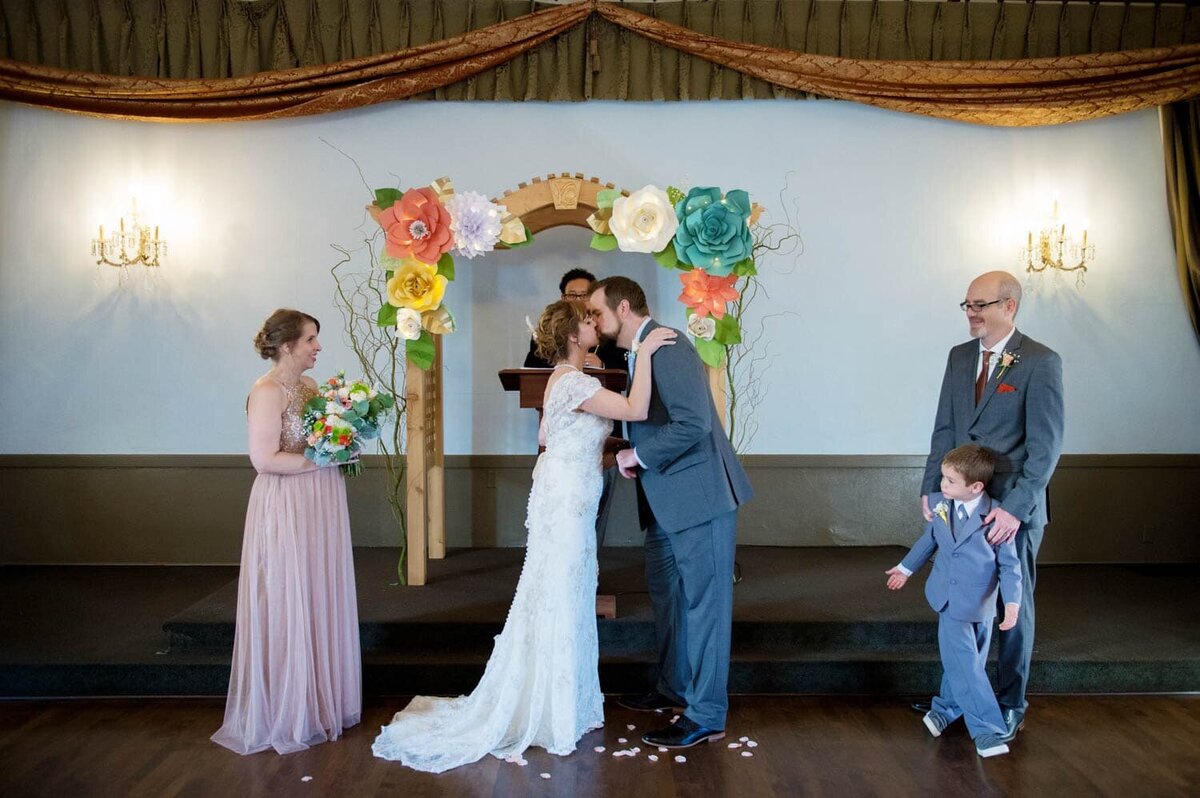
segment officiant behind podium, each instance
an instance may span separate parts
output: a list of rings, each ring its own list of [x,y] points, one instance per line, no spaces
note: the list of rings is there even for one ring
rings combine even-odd
[[[590,292],[590,286],[596,279],[592,273],[581,268],[572,268],[560,277],[559,287],[561,299],[586,302]],[[626,352],[618,348],[614,341],[602,339],[596,350],[587,355],[584,367],[598,369],[616,369],[627,371]],[[603,472],[603,486],[596,523],[597,549],[601,547],[605,538],[611,502],[618,473],[615,465],[610,465]],[[524,363],[525,368],[551,368],[551,364],[536,356],[536,342],[531,338],[529,350]],[[625,435],[624,423],[615,421],[613,431],[613,437],[624,439]]]

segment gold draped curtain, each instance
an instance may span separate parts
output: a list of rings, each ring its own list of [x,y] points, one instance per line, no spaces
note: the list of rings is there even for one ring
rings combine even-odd
[[[481,100],[678,100],[824,96],[963,121],[1001,125],[1055,124],[1151,107],[1200,96],[1200,12],[1185,4],[875,2],[838,0],[758,0],[615,4],[591,0],[552,6],[511,0],[262,0],[250,4],[236,0],[0,0],[0,97],[56,109],[123,118],[193,121],[278,118],[330,112],[405,98]]]

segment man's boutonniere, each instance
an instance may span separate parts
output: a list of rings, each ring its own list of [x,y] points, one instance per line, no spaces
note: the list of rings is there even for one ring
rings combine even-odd
[[[640,347],[641,341],[635,339],[632,343],[630,351],[630,355],[636,356]]]
[[[1020,354],[1004,350],[1001,355],[999,369],[996,375],[996,379],[1001,378],[1007,370],[1018,363],[1020,359]]]
[[[943,522],[948,524],[949,512],[949,507],[946,501],[941,501],[933,509],[934,514],[941,518]]]

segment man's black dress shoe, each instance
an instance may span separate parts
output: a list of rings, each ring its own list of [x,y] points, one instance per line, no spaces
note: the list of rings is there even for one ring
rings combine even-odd
[[[681,702],[674,701],[657,692],[653,692],[645,694],[619,696],[617,700],[618,705],[629,710],[647,712],[670,709],[677,712],[683,712]]]
[[[1025,713],[1023,711],[1014,709],[1002,709],[1002,716],[1006,729],[1006,733],[1001,736],[1002,741],[1006,743],[1013,741],[1016,737],[1018,732],[1022,730],[1025,726],[1024,717]]]
[[[927,702],[915,702],[910,705],[911,709],[923,715],[928,713],[932,709],[931,702],[925,701]]]
[[[724,729],[716,729],[700,726],[686,716],[682,714],[674,724],[648,733],[641,738],[645,744],[674,749],[689,748],[704,742],[710,742],[722,739],[725,735]]]

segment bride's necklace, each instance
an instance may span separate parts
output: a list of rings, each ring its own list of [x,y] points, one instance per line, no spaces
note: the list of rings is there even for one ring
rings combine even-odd
[[[578,371],[580,369],[569,363],[563,362],[556,365],[553,370],[556,370],[560,368],[565,367]]]

